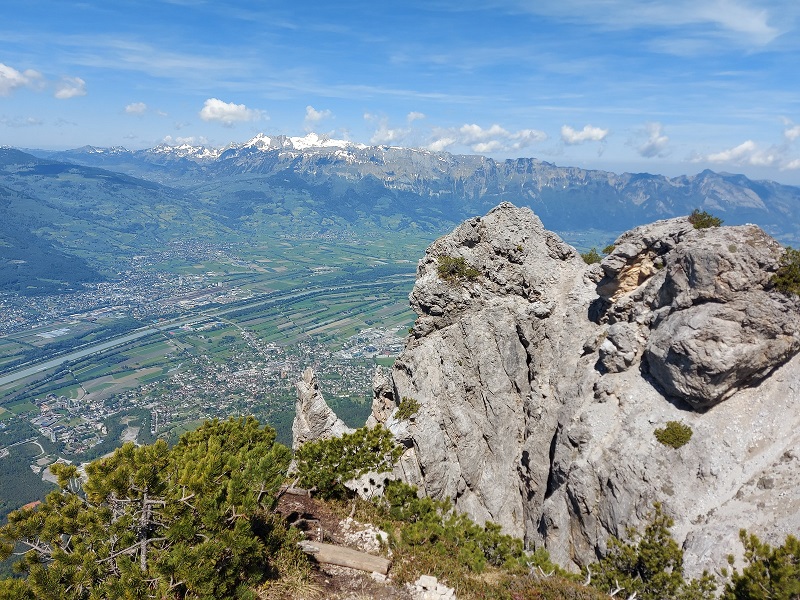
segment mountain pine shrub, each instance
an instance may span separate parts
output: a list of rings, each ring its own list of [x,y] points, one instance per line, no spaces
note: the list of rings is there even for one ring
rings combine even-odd
[[[787,295],[800,295],[800,250],[787,247],[785,253],[781,258],[779,268],[771,278],[771,282],[775,289]]]
[[[253,598],[253,589],[279,574],[273,559],[280,554],[294,556],[294,563],[307,560],[297,546],[297,535],[287,530],[282,520],[272,512],[291,457],[289,449],[275,442],[275,430],[261,427],[250,417],[220,422],[215,419],[182,436],[172,449],[162,440],[141,447],[126,443],[109,457],[88,464],[82,494],[76,493],[77,467],[61,465],[53,470],[62,489],[49,494],[38,508],[13,511],[0,529],[0,558],[9,557],[17,543],[28,550],[16,567],[26,577],[21,583],[0,581],[0,597],[82,600],[93,598]]]
[[[615,589],[621,598],[626,598],[635,593],[638,600],[713,600],[716,583],[714,577],[706,573],[698,580],[685,581],[683,577],[683,551],[671,535],[670,530],[674,522],[664,511],[660,504],[656,502],[643,532],[628,529],[628,542],[612,537],[608,545],[608,554],[597,563],[591,566],[591,585],[610,594]]]
[[[403,397],[398,407],[398,409],[395,415],[396,419],[400,421],[406,420],[416,415],[420,408],[420,404],[416,399],[409,397]]]
[[[371,471],[382,472],[391,470],[402,453],[402,448],[395,443],[393,435],[386,429],[379,425],[373,428],[362,427],[351,434],[345,434],[340,437],[305,442],[295,453],[297,475],[301,486],[307,488],[315,488],[318,495],[327,499],[348,497],[349,492],[343,483]]]
[[[590,265],[601,262],[602,258],[599,254],[596,248],[592,247],[589,251],[580,254],[585,263]]]
[[[437,271],[440,277],[445,280],[451,282],[467,280],[476,280],[480,275],[480,271],[468,265],[463,257],[454,257],[443,255],[438,257]]]
[[[756,536],[741,529],[740,538],[745,549],[744,557],[747,564],[741,573],[733,569],[722,596],[722,600],[800,600],[800,540],[792,535],[788,536],[783,545],[774,548],[763,542]],[[733,557],[729,556],[729,562],[733,563]]]
[[[705,211],[701,211],[698,209],[694,209],[688,218],[689,221],[695,229],[701,229],[713,227],[718,227],[722,225],[723,220],[717,217],[716,217]]]
[[[692,436],[693,432],[690,426],[684,424],[676,421],[668,421],[664,428],[656,429],[654,432],[655,438],[662,444],[677,449],[688,443]]]

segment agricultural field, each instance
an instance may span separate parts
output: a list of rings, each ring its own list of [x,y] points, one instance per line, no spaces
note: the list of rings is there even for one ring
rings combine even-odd
[[[133,256],[129,287],[99,288],[94,294],[108,294],[107,301],[90,304],[71,297],[59,316],[59,298],[42,299],[39,321],[0,337],[0,454],[15,441],[29,437],[48,445],[48,452],[35,458],[43,465],[25,465],[18,451],[12,464],[47,477],[47,464],[59,459],[80,462],[96,458],[128,440],[142,443],[161,437],[173,441],[206,419],[251,414],[277,428],[280,440],[289,444],[296,397],[295,384],[305,367],[315,368],[328,403],[350,424],[360,426],[370,410],[372,376],[377,365],[391,366],[415,317],[408,307],[408,295],[414,282],[415,259],[424,252],[425,241],[412,240],[406,245],[384,240],[334,240],[296,237],[255,241],[251,246],[199,248],[189,243],[151,256]],[[3,505],[9,507],[18,501],[15,496]],[[62,363],[48,367],[47,360],[58,360]]]

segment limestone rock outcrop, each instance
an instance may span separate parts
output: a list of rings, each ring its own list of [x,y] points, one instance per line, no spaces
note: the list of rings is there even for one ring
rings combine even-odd
[[[601,362],[607,370],[617,372],[629,368],[642,352],[650,374],[668,396],[679,398],[698,408],[707,408],[723,400],[745,385],[761,380],[800,349],[800,323],[797,319],[796,301],[770,291],[770,277],[778,267],[783,248],[756,226],[720,227],[696,230],[685,221],[671,220],[637,228],[621,237],[614,250],[602,263],[605,276],[598,286],[602,299],[609,303],[607,320],[611,323],[601,349]]]
[[[298,396],[292,429],[293,441],[293,449],[297,449],[304,442],[317,439],[325,439],[340,436],[346,433],[352,433],[353,429],[347,426],[326,403],[320,390],[316,376],[311,368],[306,368],[301,379],[296,385]]]
[[[689,573],[723,565],[725,556],[738,548],[738,528],[745,527],[775,543],[800,527],[800,302],[770,289],[770,282],[784,249],[754,225],[695,230],[686,218],[662,221],[624,233],[600,265],[585,265],[577,251],[546,230],[533,212],[505,203],[480,218],[471,219],[431,245],[420,263],[410,302],[419,317],[389,377],[378,382],[371,423],[383,422],[406,448],[395,474],[435,498],[451,497],[457,507],[479,522],[492,520],[533,547],[545,546],[561,565],[587,564],[605,552],[607,539],[641,523],[657,500],[675,520],[674,536],[684,546]],[[693,429],[691,441],[679,449],[663,446],[653,432],[670,421],[680,421]],[[393,408],[406,396],[421,406],[414,418],[398,423]],[[464,261],[462,274],[441,276],[442,259]]]

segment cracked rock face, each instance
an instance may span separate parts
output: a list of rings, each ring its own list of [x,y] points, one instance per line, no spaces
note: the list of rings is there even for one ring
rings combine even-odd
[[[688,575],[725,565],[725,556],[739,547],[738,530],[743,526],[772,543],[781,543],[787,533],[800,531],[800,371],[799,302],[769,289],[783,249],[755,226],[694,230],[685,218],[657,222],[625,233],[600,265],[585,266],[577,251],[546,230],[532,211],[502,204],[484,217],[471,219],[430,246],[421,262],[410,301],[419,318],[388,379],[377,381],[372,423],[383,422],[406,449],[394,474],[436,498],[450,497],[458,508],[479,522],[492,520],[533,547],[545,546],[563,566],[587,564],[605,552],[608,535],[624,536],[627,526],[639,526],[657,500],[675,520],[674,536],[684,546]],[[653,432],[672,420],[692,428],[691,441],[677,450],[658,443]],[[441,257],[462,258],[473,276],[441,278],[437,268]],[[411,419],[398,423],[393,409],[403,397],[414,398],[421,407]]]
[[[643,353],[646,368],[665,394],[704,409],[724,400],[743,386],[756,383],[800,350],[800,324],[797,318],[797,302],[770,291],[770,277],[778,267],[783,250],[779,244],[754,225],[696,230],[684,222],[672,220],[637,228],[622,236],[621,242],[602,264],[605,275],[597,289],[610,305],[606,318],[613,323],[608,329],[608,338],[601,348],[601,360],[607,371],[618,372],[633,366],[635,358]],[[637,274],[634,286],[631,273]]]

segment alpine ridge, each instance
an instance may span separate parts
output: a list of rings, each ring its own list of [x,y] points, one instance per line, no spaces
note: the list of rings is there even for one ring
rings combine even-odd
[[[509,201],[532,208],[549,229],[558,231],[597,230],[617,233],[653,220],[688,214],[694,207],[712,211],[730,224],[758,223],[768,233],[787,243],[800,243],[800,188],[764,181],[753,181],[744,176],[706,171],[697,174],[670,178],[659,175],[610,172],[559,166],[530,157],[497,161],[481,155],[456,155],[424,149],[364,145],[313,133],[300,137],[258,135],[243,143],[214,148],[183,143],[133,151],[88,147],[62,152],[35,152],[39,156],[86,166],[100,167],[171,186],[192,188],[221,180],[264,178],[267,182],[296,185],[315,197],[321,196],[347,202],[366,194],[374,204],[409,205],[407,218],[423,212],[453,224],[476,214],[483,214],[502,201]]]

